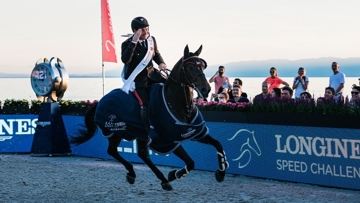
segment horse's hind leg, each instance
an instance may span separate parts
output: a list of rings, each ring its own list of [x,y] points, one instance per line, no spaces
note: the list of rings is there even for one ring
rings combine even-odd
[[[172,187],[170,183],[165,177],[161,171],[157,168],[151,160],[149,156],[149,154],[147,144],[148,141],[144,140],[137,139],[138,147],[138,155],[149,167],[155,174],[157,177],[157,178],[161,180],[161,185],[164,190],[168,190],[168,191],[172,190]]]
[[[194,167],[195,163],[187,153],[184,148],[180,145],[173,153],[178,157],[185,162],[186,166],[183,168],[179,170],[174,170],[169,172],[168,176],[168,180],[171,181],[176,180],[174,179],[179,179],[186,176],[190,171],[194,169]]]
[[[215,177],[218,182],[222,182],[224,179],[225,175],[225,171],[229,166],[229,164],[226,158],[225,152],[221,144],[218,140],[216,140],[209,135],[208,135],[203,138],[197,141],[205,144],[209,144],[215,147],[217,151],[219,168],[216,172],[215,175]]]
[[[126,179],[130,184],[134,184],[136,176],[135,172],[133,168],[133,165],[127,161],[122,157],[120,155],[117,150],[117,148],[119,145],[122,139],[121,136],[114,135],[108,139],[109,143],[107,151],[108,154],[121,163],[122,163],[127,170],[128,172],[126,178]]]

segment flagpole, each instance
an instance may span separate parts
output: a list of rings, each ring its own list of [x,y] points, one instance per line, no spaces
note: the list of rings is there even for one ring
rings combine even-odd
[[[104,81],[105,80],[104,75],[104,54],[102,49],[102,92],[104,97],[104,90],[105,86]],[[103,7],[102,3],[103,4],[102,0],[100,0],[100,3],[101,7],[100,5],[101,11],[100,13],[101,17],[101,39],[103,39],[103,35],[104,35],[102,27],[103,25],[103,21],[102,12],[103,14],[102,8],[103,10],[102,5]],[[101,40],[101,47],[103,50],[104,43],[103,45],[103,40]]]
[[[105,75],[104,68],[104,64],[102,61],[102,86],[103,84],[102,89],[103,96],[104,96],[105,90]]]

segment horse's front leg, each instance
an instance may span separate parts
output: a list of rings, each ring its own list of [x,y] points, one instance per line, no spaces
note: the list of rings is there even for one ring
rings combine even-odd
[[[123,164],[123,165],[127,170],[128,172],[126,178],[127,182],[131,183],[129,184],[134,184],[136,176],[135,172],[133,168],[133,165],[120,156],[119,152],[117,151],[117,147],[118,147],[122,139],[122,137],[118,135],[113,135],[112,137],[108,138],[109,143],[107,151],[108,154],[118,161]]]
[[[164,190],[168,190],[168,191],[172,190],[172,187],[170,183],[165,177],[161,171],[157,168],[151,160],[149,156],[149,154],[147,144],[148,141],[144,140],[137,139],[138,149],[138,155],[149,167],[155,174],[157,177],[157,178],[161,180],[161,185]]]
[[[168,176],[168,180],[171,181],[176,180],[174,179],[179,179],[186,176],[190,171],[194,169],[194,167],[195,163],[187,153],[184,148],[180,145],[180,146],[176,148],[176,149],[173,153],[178,157],[185,162],[186,166],[183,168],[179,170],[173,170],[169,172]]]
[[[229,166],[229,164],[226,158],[225,152],[221,144],[218,140],[216,140],[209,135],[208,135],[203,138],[197,141],[205,144],[209,144],[215,147],[217,151],[219,168],[218,169],[215,174],[215,177],[218,182],[222,182],[224,179],[225,175],[225,171]]]

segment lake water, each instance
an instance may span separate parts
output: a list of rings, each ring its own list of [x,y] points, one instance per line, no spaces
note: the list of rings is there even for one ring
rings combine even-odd
[[[103,85],[102,78],[70,78],[69,81],[68,87],[63,98],[65,100],[99,100],[103,94]],[[37,99],[31,87],[30,78],[0,78],[0,100],[3,101],[6,99],[25,99],[30,100]],[[243,82],[243,91],[247,93],[248,97],[252,98],[261,92],[261,84],[265,78],[261,77],[244,77],[240,78]],[[323,96],[325,87],[327,87],[329,83],[329,77],[317,77],[311,78],[310,76],[309,88],[309,92],[317,98],[318,97]],[[120,78],[105,78],[105,86],[104,84],[105,94],[113,89],[121,87],[123,83]],[[354,77],[347,77],[345,85],[345,94],[350,96],[351,86],[354,84],[358,84],[358,78]],[[283,77],[282,79],[292,85],[293,81],[293,77]],[[214,83],[211,83],[212,91],[214,93]],[[235,77],[231,77],[229,82],[233,82]]]

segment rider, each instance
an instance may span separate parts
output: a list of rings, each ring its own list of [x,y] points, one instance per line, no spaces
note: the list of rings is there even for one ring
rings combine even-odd
[[[146,129],[147,133],[149,133],[150,127],[148,119],[147,110],[149,99],[150,85],[157,82],[164,82],[165,80],[158,71],[153,69],[153,59],[158,65],[159,69],[166,70],[167,66],[158,50],[154,36],[150,36],[148,21],[143,17],[135,17],[131,23],[131,27],[134,34],[122,43],[121,59],[124,64],[122,75],[124,82],[122,90],[128,93],[129,90],[134,92],[134,94],[138,100],[141,107],[141,117]]]

